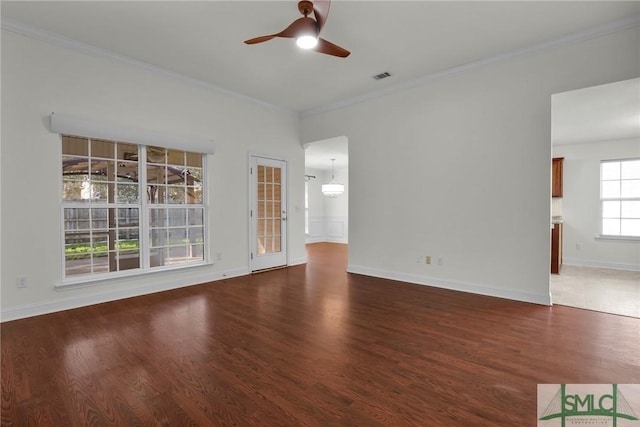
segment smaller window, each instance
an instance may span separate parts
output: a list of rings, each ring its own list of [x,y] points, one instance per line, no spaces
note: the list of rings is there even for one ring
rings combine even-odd
[[[601,209],[601,236],[630,237],[640,237],[640,159],[623,159],[625,160],[601,161],[601,185],[600,189]]]

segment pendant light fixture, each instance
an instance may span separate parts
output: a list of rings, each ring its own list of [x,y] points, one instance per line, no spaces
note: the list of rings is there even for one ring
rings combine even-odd
[[[334,181],[335,167],[335,158],[332,158],[332,176],[331,181],[327,184],[322,184],[322,191],[324,195],[331,198],[335,198],[341,195],[344,191],[344,184],[337,183]]]

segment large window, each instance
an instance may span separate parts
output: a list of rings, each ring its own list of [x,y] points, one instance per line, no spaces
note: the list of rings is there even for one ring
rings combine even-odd
[[[89,275],[106,275],[127,270],[146,270],[178,265],[188,265],[205,261],[205,207],[203,197],[203,154],[104,140],[62,135],[62,159],[65,277],[73,279]]]
[[[640,237],[640,159],[624,159],[626,160],[601,161],[601,236],[627,237]]]

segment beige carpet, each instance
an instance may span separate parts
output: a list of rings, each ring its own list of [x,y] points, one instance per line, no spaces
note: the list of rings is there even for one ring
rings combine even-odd
[[[598,311],[640,318],[640,272],[563,265],[559,275],[551,274],[550,284],[553,304],[557,304]]]

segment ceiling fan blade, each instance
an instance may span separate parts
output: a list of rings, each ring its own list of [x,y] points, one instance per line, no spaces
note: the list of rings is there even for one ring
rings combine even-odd
[[[316,20],[318,24],[318,32],[320,32],[324,26],[326,22],[329,13],[331,2],[331,0],[315,0],[313,4],[314,13]]]
[[[326,40],[322,38],[318,38],[318,43],[316,47],[312,49],[317,52],[339,57],[344,58],[350,55],[350,51],[349,51]]]
[[[291,38],[295,38],[306,31],[310,32],[315,31],[315,34],[318,34],[317,25],[315,21],[311,18],[307,17],[301,17],[296,20],[286,28],[275,36],[280,37]]]
[[[303,17],[296,20],[283,30],[280,32],[275,34],[262,36],[250,39],[243,42],[246,44],[254,44],[268,41],[276,37],[289,38],[295,38],[299,34],[304,32],[304,30],[313,31],[317,34],[317,27],[316,22],[311,18],[307,17]]]
[[[265,35],[267,36],[262,36],[254,38],[247,40],[244,41],[245,44],[255,44],[265,42],[274,38],[277,35]]]

